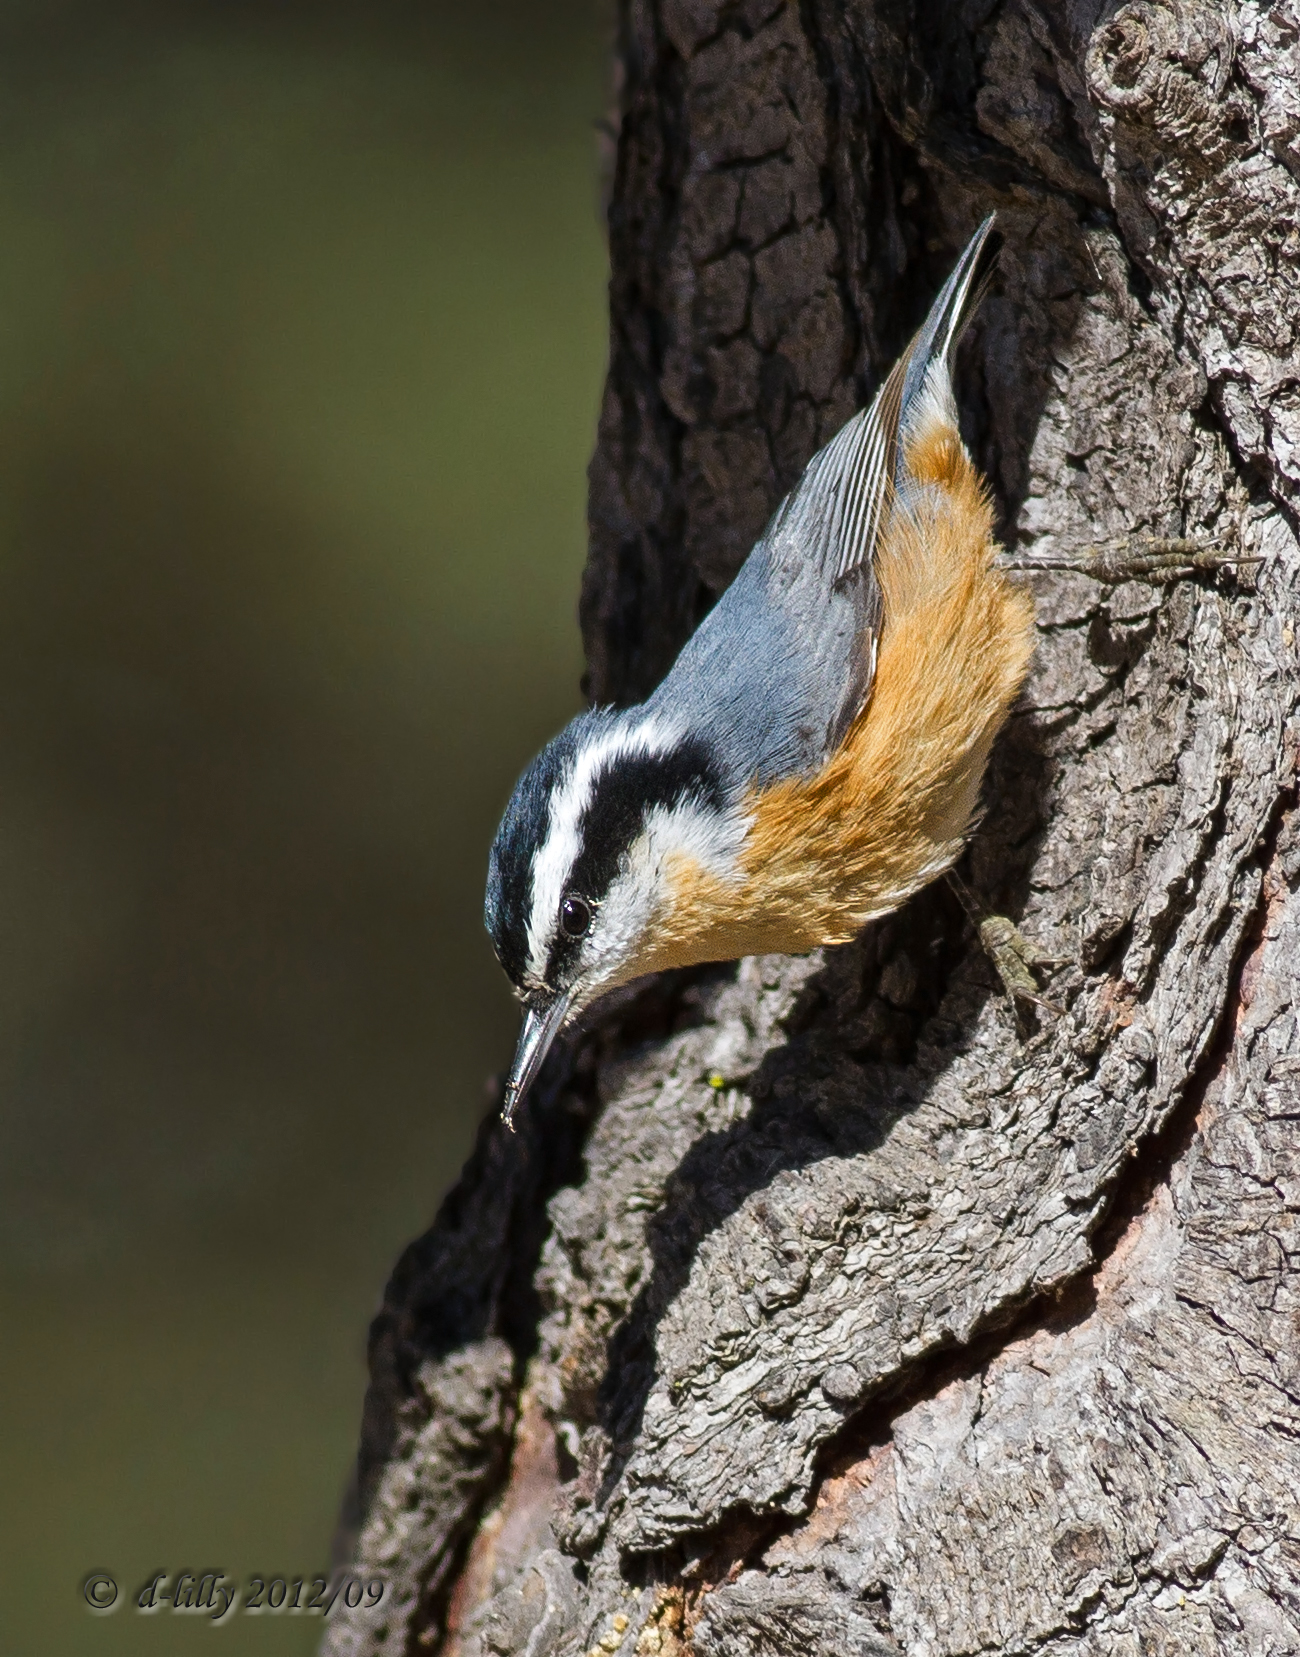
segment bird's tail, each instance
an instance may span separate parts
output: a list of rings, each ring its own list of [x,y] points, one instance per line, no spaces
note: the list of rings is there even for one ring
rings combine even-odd
[[[982,298],[995,267],[1001,239],[995,235],[993,214],[974,233],[923,325],[880,388],[870,407],[859,412],[811,461],[801,481],[779,510],[775,521],[838,583],[863,566],[869,567],[894,494],[904,480],[900,459],[911,438],[935,412],[955,426],[956,413],[951,384],[951,363],[957,342]]]
[[[959,340],[983,298],[994,273],[1002,239],[995,231],[995,215],[988,215],[971,238],[920,329],[894,372],[899,374],[897,440],[893,472],[896,486],[901,482],[904,457],[910,441],[936,416],[946,423],[956,425],[956,411],[951,382],[952,360]]]

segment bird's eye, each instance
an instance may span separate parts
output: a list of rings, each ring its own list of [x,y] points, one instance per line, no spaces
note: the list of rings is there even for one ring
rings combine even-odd
[[[563,899],[560,911],[560,926],[565,935],[574,939],[583,937],[589,930],[592,919],[592,911],[590,906],[583,898],[570,894]]]

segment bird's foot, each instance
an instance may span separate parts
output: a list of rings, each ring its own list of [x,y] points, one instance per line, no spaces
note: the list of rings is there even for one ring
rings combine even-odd
[[[1014,1004],[1025,1002],[1061,1017],[1064,1011],[1061,1006],[1043,996],[1034,973],[1035,968],[1057,967],[1067,964],[1059,957],[1053,956],[1025,937],[1006,916],[987,915],[978,921],[977,931],[982,947],[994,966],[1008,996]]]
[[[995,968],[1005,991],[1017,1011],[1023,1002],[1061,1017],[1065,1009],[1043,996],[1034,973],[1035,968],[1061,967],[1067,964],[1063,958],[1052,955],[1024,936],[1011,920],[1004,916],[990,914],[977,901],[967,885],[954,871],[949,871],[947,879],[977,933],[983,950]]]
[[[1220,540],[1182,537],[1129,536],[1082,548],[1076,555],[1005,559],[1001,567],[1015,572],[1066,571],[1082,573],[1112,586],[1134,579],[1152,585],[1161,585],[1184,579],[1198,573],[1253,566],[1264,562],[1261,556],[1227,549]]]

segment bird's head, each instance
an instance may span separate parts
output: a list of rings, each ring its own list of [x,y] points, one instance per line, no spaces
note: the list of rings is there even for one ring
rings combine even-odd
[[[707,741],[672,729],[661,717],[636,709],[625,712],[597,711],[581,715],[542,751],[520,778],[497,832],[490,858],[484,917],[499,959],[525,1008],[525,1019],[505,1097],[507,1120],[532,1081],[559,1030],[605,991],[690,955],[681,947],[683,882],[731,879],[746,825]]]

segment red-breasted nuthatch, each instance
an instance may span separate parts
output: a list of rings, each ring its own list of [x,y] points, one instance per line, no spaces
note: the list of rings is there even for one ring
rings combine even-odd
[[[527,768],[516,787],[491,850],[485,918],[499,958],[527,1011],[504,1101],[507,1122],[562,1027],[606,990],[662,968],[843,943],[951,867],[964,849],[991,745],[1023,681],[1034,646],[1032,601],[997,567],[989,496],[960,438],[950,376],[955,347],[990,265],[992,217],[977,230],[919,332],[876,395],[816,456],[656,691],[639,707],[582,713]]]

